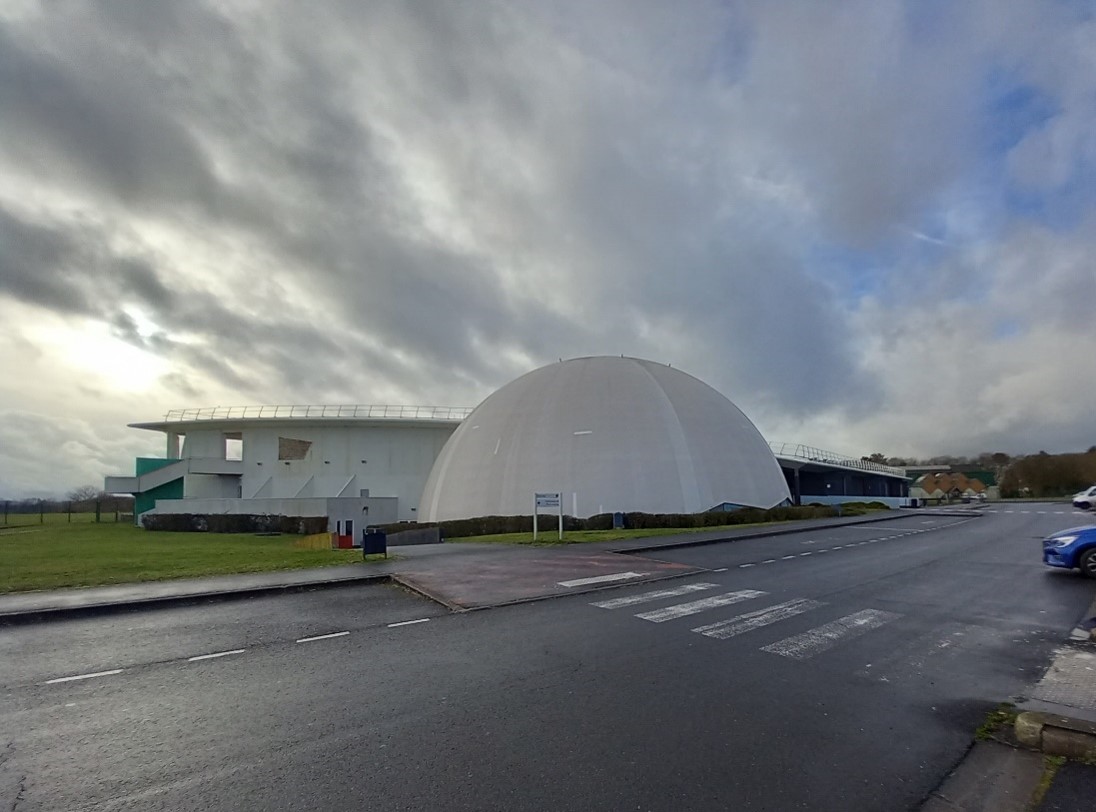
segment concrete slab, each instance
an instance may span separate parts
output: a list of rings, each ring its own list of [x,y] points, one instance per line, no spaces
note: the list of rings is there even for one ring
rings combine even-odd
[[[512,550],[511,554],[473,554],[418,561],[403,567],[397,577],[398,581],[454,609],[472,609],[579,593],[613,584],[637,583],[704,571],[684,564],[659,561],[636,556],[568,548]]]
[[[931,795],[920,812],[1027,812],[1031,800],[1042,778],[1045,766],[1043,754],[1025,750],[1020,750],[994,741],[977,742],[959,765]]]
[[[1058,649],[1050,666],[1044,676],[1031,692],[1031,698],[1062,705],[1096,712],[1096,647],[1084,645],[1072,645]]]

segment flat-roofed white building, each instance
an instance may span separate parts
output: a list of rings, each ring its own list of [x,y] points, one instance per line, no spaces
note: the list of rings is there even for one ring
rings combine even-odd
[[[106,491],[134,493],[137,513],[250,513],[301,516],[331,515],[331,499],[356,501],[358,522],[379,523],[416,520],[424,484],[444,443],[470,410],[456,407],[362,406],[253,406],[170,411],[163,420],[130,424],[134,428],[163,432],[166,438],[165,459],[138,459],[135,477],[107,477]],[[351,514],[348,503],[335,512]]]

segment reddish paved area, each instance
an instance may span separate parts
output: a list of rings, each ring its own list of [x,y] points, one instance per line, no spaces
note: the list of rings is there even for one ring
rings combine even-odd
[[[634,555],[576,550],[572,548],[512,548],[424,558],[400,564],[397,571],[397,580],[455,609],[469,609],[581,592],[615,582],[563,586],[563,582],[635,572],[636,576],[623,579],[618,583],[636,583],[704,571],[687,565],[653,560]]]

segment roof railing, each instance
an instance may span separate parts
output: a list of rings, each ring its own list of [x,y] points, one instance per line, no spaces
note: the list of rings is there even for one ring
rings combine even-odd
[[[774,455],[792,458],[800,460],[876,472],[905,477],[906,473],[905,469],[872,461],[849,457],[838,453],[800,444],[769,441],[769,445]]]
[[[165,415],[164,422],[177,422],[207,420],[252,418],[269,419],[348,419],[437,420],[441,421],[464,420],[472,411],[470,407],[386,405],[264,405],[266,406],[207,407],[170,410]]]

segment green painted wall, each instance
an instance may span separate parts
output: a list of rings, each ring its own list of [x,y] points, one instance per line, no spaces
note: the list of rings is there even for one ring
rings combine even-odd
[[[134,518],[136,522],[140,514],[153,508],[157,499],[182,499],[184,494],[184,481],[182,477],[175,480],[143,493],[135,494]],[[177,459],[152,458],[136,458],[135,465],[136,476],[140,476],[178,461]]]
[[[135,463],[135,473],[138,477],[178,461],[180,461],[176,458],[136,458]]]

